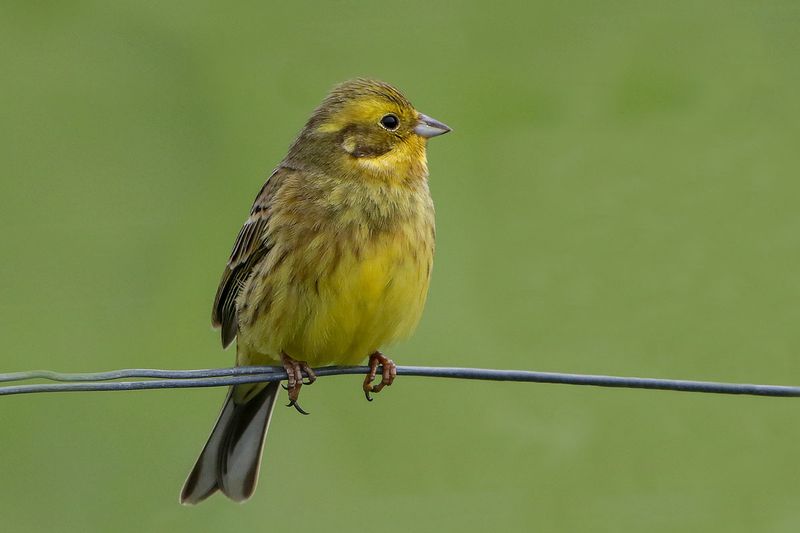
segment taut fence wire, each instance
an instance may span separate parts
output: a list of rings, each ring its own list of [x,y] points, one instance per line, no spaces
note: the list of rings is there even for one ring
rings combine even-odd
[[[36,371],[0,373],[0,383],[11,383],[0,387],[0,396],[37,393],[88,391],[113,391],[231,386],[236,384],[284,380],[288,377],[283,367],[266,367],[262,366],[190,370],[130,369],[86,373],[65,373],[49,371]],[[685,392],[782,397],[800,397],[800,386],[771,385],[611,376],[513,370],[443,367],[398,366],[397,375],[404,376],[540,383],[602,387],[664,390]],[[332,366],[314,369],[317,376],[367,374],[368,368],[364,366]],[[57,383],[17,384],[28,380],[49,380]]]

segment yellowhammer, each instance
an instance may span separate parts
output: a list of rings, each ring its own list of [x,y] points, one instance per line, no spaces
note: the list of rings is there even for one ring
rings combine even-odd
[[[434,251],[434,209],[427,182],[426,139],[451,131],[447,126],[418,112],[398,90],[378,80],[355,79],[336,86],[312,115],[284,158],[258,193],[249,216],[237,238],[219,284],[212,312],[212,323],[221,329],[223,347],[237,339],[237,365],[283,365],[288,373],[289,402],[302,412],[297,403],[304,372],[311,383],[316,378],[310,367],[331,364],[354,365],[368,358],[371,371],[362,385],[367,396],[392,383],[397,367],[377,350],[382,346],[409,335],[418,323],[427,295]],[[246,501],[255,489],[263,443],[279,388],[278,382],[232,386],[215,428],[182,489],[181,503],[196,504],[219,490],[235,501]],[[372,386],[379,364],[382,368],[382,382]]]

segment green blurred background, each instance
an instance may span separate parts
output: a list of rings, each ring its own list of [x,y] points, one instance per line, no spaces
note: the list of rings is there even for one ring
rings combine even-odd
[[[388,351],[400,364],[469,366],[772,383],[799,383],[800,153],[800,9],[795,2],[493,2],[374,4],[370,2],[5,2],[0,7],[0,158],[2,162],[0,209],[2,370],[48,369],[82,371],[132,367],[198,368],[229,365],[234,352],[222,352],[208,319],[218,276],[252,199],[312,109],[334,83],[358,75],[376,76],[399,86],[420,110],[450,124],[456,131],[430,145],[431,185],[437,206],[438,248],[429,305],[415,338]],[[221,389],[2,397],[0,516],[3,531],[434,531],[799,531],[799,401],[543,385],[403,379],[371,405],[364,401],[357,377],[322,379],[302,394],[310,418],[279,407],[267,445],[260,489],[243,507],[217,497],[194,509],[177,505],[178,490],[213,422],[225,393]]]

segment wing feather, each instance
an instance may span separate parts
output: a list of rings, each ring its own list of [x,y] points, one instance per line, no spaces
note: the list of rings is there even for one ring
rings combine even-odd
[[[248,219],[239,231],[230,256],[219,283],[212,311],[212,325],[216,328],[221,328],[221,338],[223,347],[227,347],[235,338],[238,332],[237,297],[248,280],[256,264],[269,252],[270,246],[265,239],[271,213],[271,205],[275,192],[285,173],[284,168],[278,168],[270,177],[264,185],[255,200]]]

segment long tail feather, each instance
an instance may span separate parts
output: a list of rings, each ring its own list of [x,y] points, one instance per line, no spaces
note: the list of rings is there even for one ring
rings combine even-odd
[[[271,382],[243,403],[237,403],[236,398],[241,396],[233,387],[229,392],[221,413],[206,444],[185,483],[181,492],[180,500],[182,504],[197,504],[219,490],[233,501],[244,502],[251,497],[256,487],[264,442],[279,389],[279,382]],[[241,385],[237,387],[252,387],[252,385]]]

